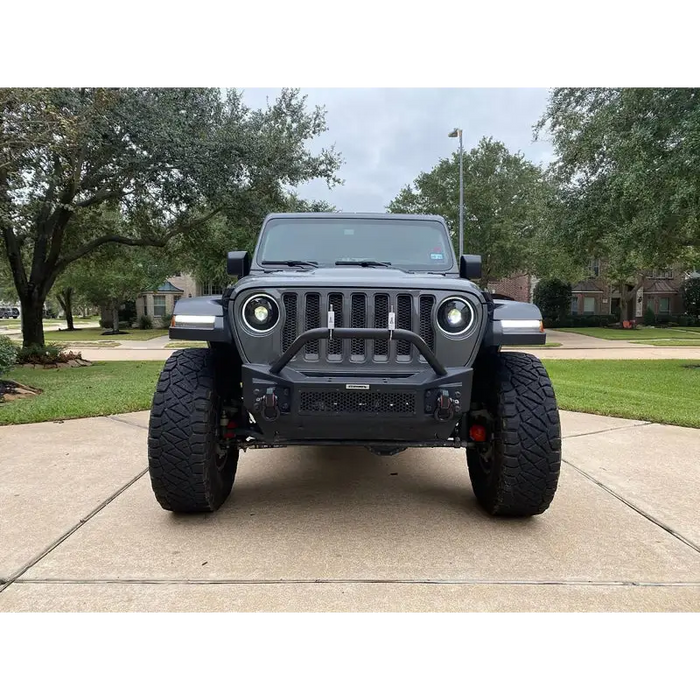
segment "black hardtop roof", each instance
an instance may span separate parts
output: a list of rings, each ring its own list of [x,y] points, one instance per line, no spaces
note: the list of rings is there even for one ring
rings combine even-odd
[[[413,220],[418,221],[436,221],[441,223],[446,226],[446,222],[442,216],[438,215],[406,214],[402,214],[371,212],[287,212],[285,213],[271,213],[266,216],[265,222],[271,219],[282,218],[328,218],[351,219]]]

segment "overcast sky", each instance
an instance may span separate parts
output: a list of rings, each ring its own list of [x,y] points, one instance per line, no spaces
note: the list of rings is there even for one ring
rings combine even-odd
[[[551,146],[544,142],[533,142],[532,127],[544,112],[548,91],[543,89],[304,89],[310,105],[326,105],[328,131],[315,141],[313,149],[334,145],[346,161],[339,173],[345,184],[329,190],[324,181],[307,183],[299,188],[299,194],[306,199],[322,199],[345,211],[383,211],[403,186],[411,182],[423,171],[430,170],[437,162],[457,148],[457,141],[446,136],[455,126],[464,129],[464,150],[474,146],[482,136],[491,136],[504,142],[511,151],[520,151],[535,163],[547,163],[551,158]],[[264,106],[266,97],[275,98],[280,90],[249,88],[244,91],[244,101],[252,107]]]

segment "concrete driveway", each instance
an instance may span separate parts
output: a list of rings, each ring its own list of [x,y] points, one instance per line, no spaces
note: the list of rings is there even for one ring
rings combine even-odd
[[[700,431],[562,411],[565,462],[557,496],[546,514],[525,521],[490,519],[479,510],[471,491],[462,450],[411,450],[391,458],[376,457],[362,449],[305,448],[251,451],[242,456],[233,495],[218,513],[202,516],[176,516],[160,509],[152,495],[146,469],[146,413],[0,428],[0,611],[204,610],[271,611],[647,610],[700,610]]]

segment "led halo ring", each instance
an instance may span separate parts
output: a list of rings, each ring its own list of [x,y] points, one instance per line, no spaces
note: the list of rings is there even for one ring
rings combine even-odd
[[[476,319],[476,316],[473,305],[466,299],[462,297],[448,297],[439,304],[436,311],[436,324],[442,333],[448,336],[453,336],[462,335],[471,329]],[[449,311],[444,316],[444,326],[440,319],[443,315],[443,310],[449,303],[455,301],[459,302],[464,305],[469,312],[469,321],[464,327],[458,330],[449,330],[450,325],[447,319]]]
[[[257,334],[267,333],[273,330],[279,322],[280,318],[280,307],[278,303],[274,298],[267,294],[254,294],[247,299],[242,306],[241,313],[242,320],[249,330]],[[246,311],[250,303],[263,300],[267,301],[269,304],[259,304],[260,307],[267,308],[268,314],[272,316],[273,321],[272,324],[266,327],[257,327],[251,324],[246,316]],[[253,316],[257,318],[255,312],[257,309],[253,311]]]

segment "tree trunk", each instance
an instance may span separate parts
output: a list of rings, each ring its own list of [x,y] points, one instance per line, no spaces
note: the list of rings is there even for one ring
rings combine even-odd
[[[61,292],[57,294],[57,298],[65,314],[67,325],[67,330],[71,331],[75,331],[72,307],[72,288],[68,287]]]
[[[626,289],[627,285],[625,281],[619,284],[620,298],[620,320],[621,324],[625,321],[629,321],[628,314],[628,298]]]
[[[113,300],[112,305],[112,319],[113,333],[118,334],[119,332],[119,302]]]
[[[45,298],[40,298],[37,294],[32,294],[25,297],[20,297],[22,321],[23,347],[28,347],[32,345],[44,346],[45,343],[43,325],[43,307]]]

